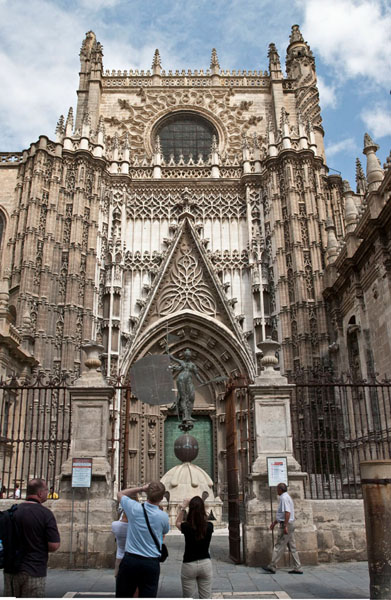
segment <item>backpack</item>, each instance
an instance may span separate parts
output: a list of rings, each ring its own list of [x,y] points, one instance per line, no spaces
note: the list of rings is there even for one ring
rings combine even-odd
[[[2,542],[2,548],[0,551],[0,569],[4,569],[5,572],[9,573],[13,573],[17,572],[20,566],[22,558],[21,543],[19,529],[15,519],[14,514],[17,509],[18,505],[14,504],[12,507],[4,511],[0,511],[0,538]]]

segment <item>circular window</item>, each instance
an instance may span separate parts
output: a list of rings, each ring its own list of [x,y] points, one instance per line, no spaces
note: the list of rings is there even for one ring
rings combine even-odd
[[[156,136],[159,136],[162,152],[167,163],[173,155],[175,162],[179,162],[181,155],[186,163],[191,156],[196,163],[199,158],[200,153],[205,162],[210,155],[213,136],[218,140],[217,132],[214,126],[208,121],[197,115],[189,113],[183,113],[170,116],[165,119],[156,131]]]

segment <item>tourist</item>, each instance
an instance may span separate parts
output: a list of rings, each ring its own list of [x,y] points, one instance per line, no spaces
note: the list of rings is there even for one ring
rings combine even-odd
[[[152,598],[157,596],[160,571],[160,559],[161,554],[149,530],[145,516],[144,509],[155,537],[161,548],[165,534],[169,531],[169,519],[167,513],[159,509],[159,505],[164,496],[165,486],[161,483],[156,481],[141,487],[125,489],[119,492],[117,497],[128,519],[128,528],[125,546],[125,554],[119,566],[116,582],[116,597],[132,597],[138,587],[140,597]],[[145,491],[147,495],[147,501],[143,504],[132,499],[133,495]]]
[[[120,516],[118,520],[112,522],[112,531],[115,537],[117,549],[116,552],[116,557],[114,575],[116,578],[118,574],[119,565],[125,553],[125,546],[127,534],[128,526],[128,520],[126,514],[122,508],[120,510]]]
[[[207,516],[204,502],[201,497],[196,496],[189,500],[184,500],[178,514],[176,521],[177,528],[182,532],[185,537],[185,549],[181,572],[182,592],[183,598],[194,598],[198,587],[199,598],[211,598],[212,576],[212,566],[209,551],[209,547],[213,530],[213,524],[207,520]],[[184,520],[187,506],[190,508],[186,520]]]
[[[16,484],[14,491],[13,497],[16,499],[20,499],[21,495],[20,485]]]
[[[48,495],[48,499],[58,499],[59,497],[59,496],[54,490],[54,486],[51,486],[50,491]]]
[[[46,482],[42,479],[33,479],[27,483],[26,501],[19,504],[14,513],[14,517],[19,532],[22,558],[16,572],[14,566],[8,571],[4,570],[4,595],[10,597],[45,597],[45,591],[48,557],[48,553],[56,551],[60,545],[60,538],[55,518],[52,512],[42,504],[47,500],[48,490]]]
[[[294,562],[294,568],[288,572],[294,574],[302,574],[301,565],[295,542],[294,531],[295,528],[294,523],[295,519],[294,514],[294,507],[293,500],[287,492],[287,487],[285,483],[279,483],[277,486],[277,491],[279,498],[279,502],[276,514],[276,519],[271,523],[270,528],[273,532],[274,527],[278,524],[279,528],[278,537],[274,547],[271,560],[268,566],[262,568],[269,573],[275,573],[277,568],[277,563],[283,555],[287,546]]]

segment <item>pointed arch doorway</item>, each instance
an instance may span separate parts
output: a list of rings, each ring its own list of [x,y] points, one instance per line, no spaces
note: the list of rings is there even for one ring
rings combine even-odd
[[[214,319],[191,311],[183,311],[162,319],[145,329],[134,344],[122,371],[127,374],[132,364],[145,355],[161,354],[166,352],[167,344],[167,332],[169,336],[169,353],[181,358],[184,351],[189,348],[202,380],[206,382],[223,375],[230,379],[239,373],[245,375],[248,380],[253,378],[254,367],[249,350],[228,327]],[[128,448],[123,447],[121,460],[127,463],[127,485],[137,484],[150,479],[161,478],[175,460],[173,449],[173,441],[181,432],[177,427],[176,416],[168,405],[152,406],[132,398],[129,410],[129,423]],[[215,494],[223,498],[227,495],[225,424],[225,408],[224,404],[225,384],[221,382],[212,382],[208,384],[196,387],[193,415],[197,423],[195,430],[199,428],[203,438],[205,466],[200,464],[215,481]]]

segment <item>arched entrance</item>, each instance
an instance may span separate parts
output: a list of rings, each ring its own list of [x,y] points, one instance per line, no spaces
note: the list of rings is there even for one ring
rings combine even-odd
[[[126,375],[137,360],[147,355],[161,354],[167,352],[167,341],[170,354],[180,358],[187,347],[191,350],[193,360],[203,381],[210,383],[196,387],[193,416],[196,420],[194,432],[205,438],[202,443],[205,451],[202,459],[206,464],[200,464],[214,480],[217,495],[224,497],[226,492],[225,427],[225,407],[224,402],[225,382],[209,382],[219,376],[233,377],[241,373],[249,380],[253,378],[254,368],[249,348],[230,331],[227,326],[212,318],[189,311],[182,311],[154,323],[143,331],[123,362],[122,372]],[[174,463],[173,442],[180,433],[176,426],[176,415],[168,405],[151,406],[132,398],[128,409],[128,447],[122,449],[122,460],[127,463],[127,484],[136,484],[155,478],[160,478]]]

